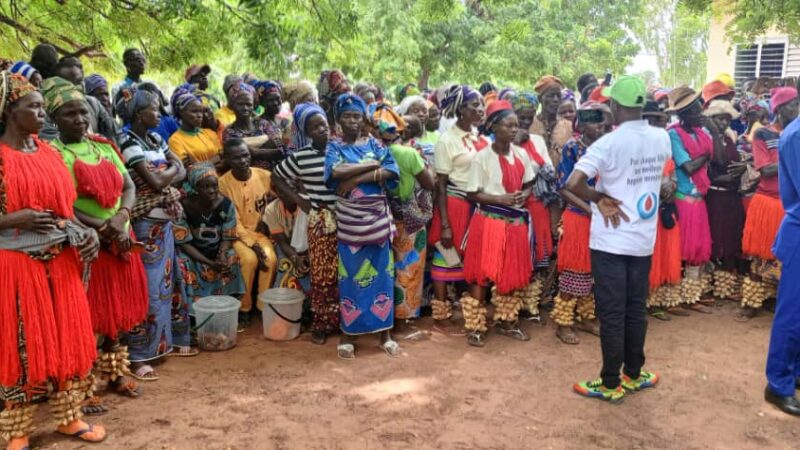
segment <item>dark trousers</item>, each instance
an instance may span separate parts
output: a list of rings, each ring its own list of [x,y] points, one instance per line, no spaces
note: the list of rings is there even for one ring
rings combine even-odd
[[[616,388],[620,383],[620,369],[624,366],[623,373],[632,378],[638,378],[642,367],[645,361],[644,346],[647,327],[646,301],[649,291],[649,275],[651,263],[651,256],[643,257],[619,255],[591,249],[591,259],[597,316],[600,323],[600,334],[603,364],[601,374],[604,386],[608,388]]]

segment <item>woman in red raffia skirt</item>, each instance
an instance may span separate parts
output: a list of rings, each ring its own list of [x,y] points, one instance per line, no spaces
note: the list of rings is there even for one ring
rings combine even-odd
[[[148,309],[148,294],[143,262],[137,248],[131,246],[130,211],[135,200],[135,187],[117,151],[111,142],[95,136],[86,136],[88,124],[88,108],[83,95],[78,88],[62,78],[52,77],[45,81],[42,88],[46,111],[59,129],[59,137],[52,143],[60,153],[72,176],[78,197],[74,204],[77,217],[84,223],[97,230],[100,235],[102,245],[98,259],[92,267],[87,291],[94,331],[104,339],[96,366],[97,372],[113,391],[129,397],[138,397],[139,391],[136,382],[129,378],[127,347],[119,345],[119,337],[145,319]],[[96,396],[84,409],[85,414],[98,414],[106,411]]]
[[[96,353],[89,308],[81,275],[83,268],[96,257],[98,248],[97,234],[74,221],[73,205],[76,196],[69,174],[57,151],[34,136],[44,124],[43,99],[35,88],[22,77],[2,72],[0,76],[0,403],[0,435],[8,441],[7,448],[14,450],[28,448],[36,402],[49,399],[60,433],[78,438],[86,442],[101,442],[107,434],[99,424],[92,426],[81,420],[81,402],[92,391],[91,369]]]
[[[470,284],[470,293],[461,298],[468,344],[479,347],[485,345],[486,321],[486,311],[484,304],[488,284],[494,284],[492,302],[495,306],[494,321],[499,334],[523,341],[529,340],[528,335],[519,327],[518,314],[522,304],[523,291],[528,285],[533,271],[532,242],[532,233],[529,214],[525,206],[534,178],[533,165],[525,151],[513,144],[519,128],[518,120],[507,100],[500,100],[492,103],[487,114],[486,129],[495,134],[495,141],[490,148],[478,153],[473,160],[466,190],[469,199],[479,205],[473,215],[470,223],[465,251],[464,269],[466,281]]]

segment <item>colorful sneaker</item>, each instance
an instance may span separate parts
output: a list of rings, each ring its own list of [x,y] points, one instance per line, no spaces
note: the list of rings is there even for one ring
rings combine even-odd
[[[627,391],[633,392],[648,388],[654,387],[660,380],[658,373],[641,370],[639,378],[633,379],[623,374],[621,384],[623,388]]]
[[[621,385],[614,389],[610,389],[603,386],[601,377],[593,380],[578,383],[574,384],[573,388],[575,392],[581,395],[592,398],[596,398],[607,401],[613,404],[618,404],[622,402],[625,395],[625,391]]]

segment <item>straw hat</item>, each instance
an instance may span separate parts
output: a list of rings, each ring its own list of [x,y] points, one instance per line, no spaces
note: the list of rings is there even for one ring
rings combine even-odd
[[[707,108],[703,114],[708,117],[725,114],[730,115],[732,120],[738,119],[740,117],[740,113],[734,108],[730,101],[722,100],[712,100]]]
[[[701,96],[701,92],[697,92],[693,89],[685,85],[683,85],[671,90],[667,96],[669,106],[666,111],[668,113],[676,113],[693,104]]]

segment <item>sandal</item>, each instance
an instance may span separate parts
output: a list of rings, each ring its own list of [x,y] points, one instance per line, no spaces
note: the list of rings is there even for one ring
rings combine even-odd
[[[139,387],[138,383],[125,377],[121,377],[116,380],[109,383],[109,386],[112,387],[115,393],[132,398],[136,398],[140,396]]]
[[[706,314],[712,314],[712,311],[702,304],[698,303],[693,303],[695,304],[688,305],[686,306],[687,308],[699,313]]]
[[[467,341],[468,345],[475,347],[485,347],[485,333],[477,331],[471,331],[467,336]]]
[[[580,340],[571,326],[558,326],[556,333],[556,336],[564,343],[570,345],[576,345],[580,343]]]
[[[501,322],[502,323],[497,323],[495,327],[498,334],[517,340],[522,341],[529,341],[530,337],[521,329],[518,322],[513,323]]]
[[[670,321],[671,317],[666,313],[668,312],[664,310],[659,308],[653,308],[649,313],[650,316],[659,320],[666,321]]]
[[[136,379],[140,381],[157,381],[160,377],[152,366],[144,364],[132,372],[132,376]]]
[[[399,345],[395,341],[390,338],[380,346],[389,357],[397,357],[401,354],[401,350]]]
[[[77,438],[85,442],[92,443],[99,443],[104,441],[107,436],[105,428],[100,425],[86,424],[88,428],[84,428],[72,433],[66,431],[62,431],[63,427],[59,426],[57,430],[59,433],[64,435]]]
[[[666,309],[666,312],[672,315],[683,317],[687,317],[692,315],[689,312],[678,306],[674,306]]]
[[[317,345],[323,345],[326,343],[327,339],[326,333],[323,331],[312,331],[311,336],[311,342]]]
[[[579,322],[576,327],[579,330],[591,334],[595,336],[600,336],[600,328],[599,323],[595,320],[584,320],[586,321]]]
[[[81,407],[81,412],[86,416],[100,416],[105,414],[109,411],[108,408],[103,405],[102,398],[96,395],[86,399]]]
[[[757,315],[758,309],[749,307],[742,307],[737,313],[733,320],[740,322],[746,322],[750,320]]]
[[[199,350],[190,346],[173,346],[173,351],[168,354],[168,356],[177,357],[193,357],[199,355]]]
[[[337,345],[337,354],[340,359],[350,360],[355,359],[355,348],[353,344],[347,343],[345,344],[341,344]]]

